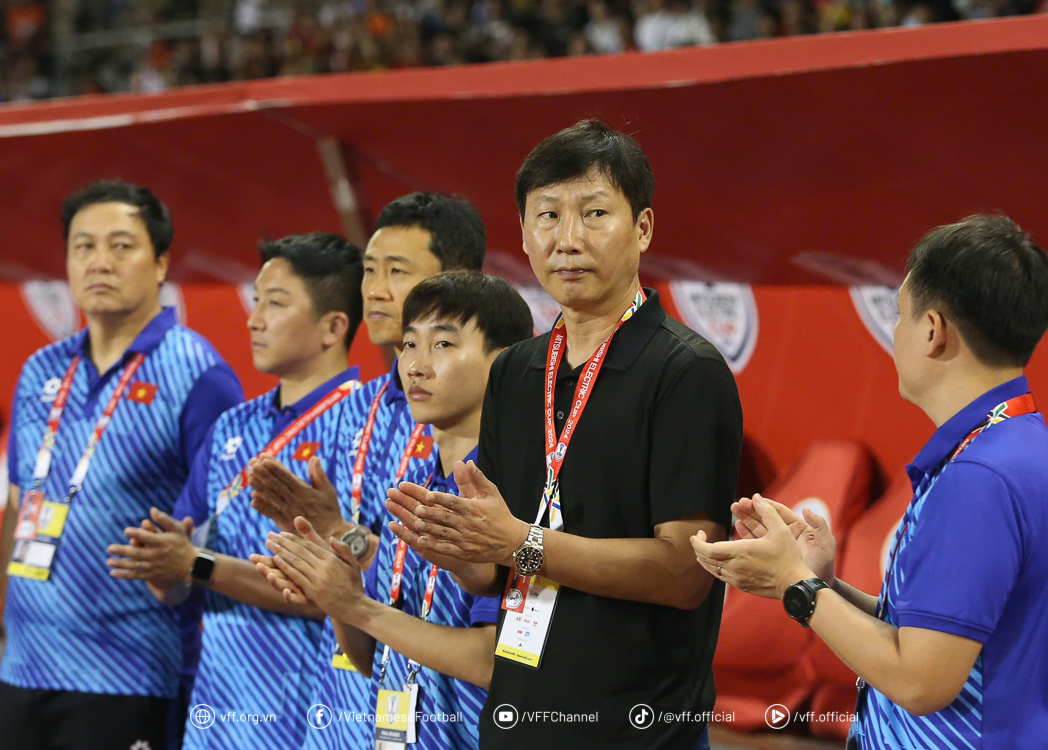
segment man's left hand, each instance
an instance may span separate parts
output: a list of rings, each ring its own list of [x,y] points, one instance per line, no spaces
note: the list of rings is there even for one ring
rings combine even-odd
[[[150,510],[150,518],[143,521],[141,527],[131,527],[124,530],[130,541],[128,545],[111,545],[106,549],[112,557],[107,561],[112,577],[127,580],[142,580],[154,582],[188,582],[190,569],[196,556],[197,550],[190,538],[194,526],[191,518],[187,517],[180,522],[155,507]]]
[[[387,492],[387,507],[404,527],[418,536],[415,542],[420,551],[428,551],[471,563],[496,563],[508,566],[513,564],[512,554],[526,541],[531,525],[513,516],[496,486],[486,478],[473,461],[467,464],[456,462],[454,476],[462,496],[430,491],[420,485],[404,482]]]
[[[800,581],[816,577],[805,563],[793,534],[769,501],[755,498],[752,502],[768,532],[760,538],[710,543],[702,531],[690,538],[698,563],[715,577],[742,591],[764,597],[781,599],[786,589]]]
[[[294,520],[297,536],[286,532],[270,534],[265,546],[273,555],[273,562],[280,571],[306,598],[331,618],[350,623],[355,604],[365,597],[361,567],[348,546],[333,538],[325,542],[305,518],[299,517]],[[289,601],[288,591],[285,587],[285,599]]]

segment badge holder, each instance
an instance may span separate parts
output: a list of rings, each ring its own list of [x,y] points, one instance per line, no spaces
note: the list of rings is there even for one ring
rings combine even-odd
[[[48,501],[44,493],[35,487],[25,493],[17,520],[12,555],[7,571],[9,575],[40,581],[48,580],[70,507],[69,503]]]
[[[496,646],[495,655],[533,668],[538,668],[541,662],[560,587],[558,583],[538,576],[528,577],[519,575],[511,570],[502,604],[505,613]]]
[[[409,673],[402,690],[396,691],[379,688],[376,710],[375,750],[405,750],[407,746],[418,742],[416,714],[420,693],[420,687],[416,680],[420,665],[412,661],[409,668]],[[380,686],[384,684],[385,674],[385,665],[378,681]]]

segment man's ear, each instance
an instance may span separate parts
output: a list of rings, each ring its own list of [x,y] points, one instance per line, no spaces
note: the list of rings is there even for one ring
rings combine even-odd
[[[165,253],[156,258],[156,276],[158,287],[163,285],[165,282],[169,271],[170,259],[169,253]]]
[[[638,236],[638,240],[641,254],[647,251],[652,239],[654,226],[654,216],[653,209],[649,207],[643,210],[638,217],[635,226]]]
[[[349,329],[349,318],[346,313],[339,311],[331,311],[323,316],[321,320],[321,324],[323,331],[323,342],[325,346],[334,346],[340,344],[344,341]]]
[[[926,311],[923,315],[923,319],[926,326],[926,345],[924,353],[926,357],[936,357],[946,350],[950,335],[955,334],[956,329],[949,326],[946,317],[939,311],[933,308]]]

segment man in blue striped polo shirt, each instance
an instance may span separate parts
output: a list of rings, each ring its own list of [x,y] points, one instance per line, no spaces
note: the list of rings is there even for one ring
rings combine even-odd
[[[176,695],[183,657],[175,611],[160,606],[143,586],[126,587],[108,576],[104,550],[153,506],[170,512],[187,478],[191,461],[218,414],[244,399],[235,374],[206,340],[177,323],[174,309],[161,309],[159,289],[167,274],[173,227],[166,207],[146,188],[115,182],[99,182],[69,197],[63,208],[68,280],[87,322],[86,331],[36,352],[25,364],[15,393],[9,454],[11,493],[0,552],[0,571],[7,571],[6,629],[9,638],[0,671],[0,736],[9,750],[55,747],[78,749],[129,747],[140,741],[162,749],[170,702]]]
[[[300,520],[304,540],[289,534],[272,537],[267,547],[280,556],[271,582],[288,587],[291,601],[310,600],[343,625],[338,632],[341,645],[361,671],[372,674],[370,709],[365,714],[401,714],[412,728],[396,727],[396,720],[369,722],[366,716],[335,715],[334,722],[367,723],[379,748],[415,742],[420,750],[464,750],[477,747],[479,718],[491,677],[499,600],[472,596],[460,588],[453,574],[464,566],[439,555],[427,561],[406,546],[386,524],[376,558],[367,572],[366,597],[358,563],[338,542],[331,546]],[[438,275],[415,286],[404,305],[404,351],[397,363],[416,425],[402,453],[391,457],[399,465],[394,480],[405,479],[437,491],[459,492],[452,466],[475,459],[488,370],[500,351],[533,335],[530,309],[506,281],[474,271]],[[425,439],[423,424],[432,427],[432,442]],[[447,564],[451,570],[439,570],[433,563]],[[416,455],[426,455],[429,461],[412,461]]]
[[[343,519],[362,523],[377,535],[383,524],[385,495],[414,425],[395,362],[391,372],[368,382],[348,400],[339,434],[340,451],[331,493],[326,494],[304,483],[297,483],[277,461],[257,462],[249,479],[254,489],[254,507],[287,527],[297,514],[309,519],[324,537],[341,535]],[[400,355],[402,334],[401,313],[405,298],[418,283],[440,272],[457,269],[480,270],[485,255],[485,227],[475,208],[465,200],[430,193],[415,193],[394,200],[382,210],[365,252],[362,291],[369,340]],[[315,662],[316,688],[311,704],[326,706],[331,712],[367,712],[370,704],[370,684],[339,649],[333,622],[326,621],[319,656]],[[324,730],[308,732],[305,750],[338,750],[373,744],[371,728],[361,723],[336,723]],[[371,421],[368,441],[363,436]],[[371,558],[363,558],[365,568]]]
[[[248,319],[255,368],[280,378],[279,388],[224,413],[216,422],[195,461],[185,490],[175,507],[174,518],[155,511],[140,529],[128,529],[134,545],[112,546],[114,576],[145,579],[160,600],[174,604],[186,599],[191,583],[206,590],[201,656],[184,741],[185,748],[297,747],[302,743],[312,686],[310,666],[319,645],[321,614],[314,608],[289,606],[267,586],[260,586],[254,566],[245,558],[261,549],[268,532],[278,527],[250,509],[251,491],[245,480],[250,460],[264,451],[289,464],[296,476],[304,477],[319,464],[333,463],[342,408],[359,383],[356,368],[345,368],[348,352],[363,312],[359,289],[362,267],[359,251],[340,236],[324,234],[294,235],[260,246],[263,266],[256,280],[256,307]],[[192,542],[187,531],[196,526]]]
[[[1042,750],[1048,737],[1048,620],[1045,607],[1048,588],[1048,431],[1022,372],[1048,325],[1048,256],[1017,226],[1004,216],[975,216],[956,224],[937,228],[924,237],[912,252],[899,296],[899,319],[892,342],[901,396],[923,410],[938,429],[907,469],[915,491],[896,536],[879,598],[860,592],[834,577],[834,540],[824,520],[806,510],[804,519],[759,496],[734,505],[744,539],[711,545],[696,537],[693,542],[700,564],[732,585],[765,596],[782,597],[789,615],[813,629],[862,680],[849,746],[863,750]]]

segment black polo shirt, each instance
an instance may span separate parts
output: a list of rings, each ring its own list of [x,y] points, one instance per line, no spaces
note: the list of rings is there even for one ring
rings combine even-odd
[[[736,485],[742,438],[742,413],[735,380],[722,357],[706,339],[666,315],[655,292],[647,290],[648,300],[615,334],[587,407],[577,424],[559,479],[564,532],[590,538],[652,538],[656,525],[700,513],[727,527]],[[561,586],[540,668],[536,669],[498,657],[480,728],[482,750],[545,750],[601,748],[691,748],[704,724],[673,720],[637,730],[629,723],[630,708],[644,703],[655,711],[699,713],[712,710],[715,696],[711,668],[723,603],[724,585],[717,581],[705,603],[693,611],[595,596]],[[544,376],[550,333],[516,345],[499,356],[492,367],[483,411],[478,464],[498,487],[515,517],[533,523],[544,486],[545,454],[543,406]],[[555,413],[559,435],[583,366],[570,370],[565,357],[556,378]],[[599,722],[528,721],[524,712],[599,713]],[[492,721],[494,708],[509,703],[521,717],[512,729],[501,729]]]

